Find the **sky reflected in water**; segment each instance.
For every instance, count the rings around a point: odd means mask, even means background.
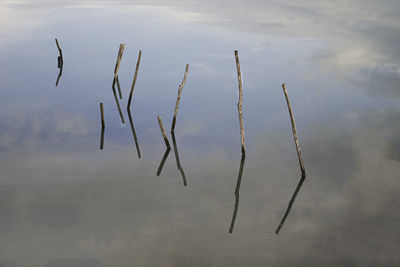
[[[44,1],[22,0],[18,1],[0,1],[0,185],[0,266],[344,266],[398,266],[400,262],[398,251],[400,241],[398,193],[400,189],[400,47],[399,4],[395,1],[322,1],[317,4],[306,1],[216,1],[190,2],[174,0],[167,4],[162,1]],[[301,177],[286,104],[281,85],[284,81],[287,87],[297,125],[307,178],[279,235],[274,233]],[[238,87],[234,50],[238,50],[243,80],[243,111],[247,158],[241,159],[240,135],[237,109]],[[125,123],[121,122],[112,88],[115,64],[120,43],[126,44],[118,75],[122,97],[117,96]],[[191,64],[183,90],[174,135],[169,134],[179,85],[182,81],[186,64]],[[139,51],[142,55],[130,111],[126,109]],[[63,55],[63,69],[59,84],[55,86],[59,72],[55,39],[59,40]],[[99,102],[104,102],[105,127],[104,148],[100,150],[101,129]],[[168,154],[156,117],[161,115],[171,148]],[[240,203],[234,193],[240,177]]]

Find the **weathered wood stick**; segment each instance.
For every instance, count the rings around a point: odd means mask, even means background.
[[[139,146],[139,144],[136,133],[133,122],[131,114],[130,109],[127,109],[129,120],[131,128],[131,130],[133,135],[136,148],[138,156],[138,158],[141,158],[141,154]]]
[[[103,104],[101,101],[100,105],[101,119],[102,127],[105,127],[104,114],[104,109]]]
[[[159,167],[157,171],[157,176],[160,176],[162,170],[168,156],[171,149],[172,148],[167,148],[160,163]]]
[[[129,109],[130,107],[132,98],[135,85],[137,78],[140,62],[142,52],[140,49],[139,52],[138,57],[136,65],[135,72],[133,80],[129,97],[127,108]]]
[[[184,77],[182,82],[179,86],[177,98],[175,107],[173,119],[171,129],[171,133],[173,133],[175,128],[176,121],[176,117],[177,115],[180,102],[181,94],[182,94],[182,90],[186,81],[189,69],[189,64],[186,64],[186,67]]]
[[[235,190],[235,206],[234,211],[232,217],[229,233],[232,233],[233,231],[234,226],[237,214],[239,203],[239,194],[240,188],[243,172],[244,164],[245,160],[245,156],[246,155],[242,154],[241,159],[238,177],[237,180],[237,182]]]
[[[104,111],[103,104],[101,101],[100,106],[101,120],[102,128],[101,132],[100,149],[102,150],[104,146],[104,132],[105,128],[104,115]]]
[[[120,44],[119,50],[118,52],[117,59],[114,71],[114,77],[112,85],[113,89],[114,88],[118,78],[118,73],[120,66],[120,64],[124,50],[126,45],[124,44]],[[122,95],[120,92],[120,97],[122,100]]]
[[[299,140],[295,123],[294,117],[291,106],[290,102],[286,88],[286,84],[284,82],[282,85],[283,91],[285,95],[286,100],[290,116],[292,128],[293,135],[297,152],[298,158],[302,176],[306,176],[304,164],[301,153]]]
[[[56,82],[56,87],[57,87],[59,82],[62,75],[63,65],[63,58],[62,51],[61,49],[57,38],[55,38],[55,41],[60,55],[58,57],[58,68],[60,69]]]
[[[236,50],[234,51],[235,55],[236,63],[238,79],[239,91],[239,100],[237,105],[238,109],[239,120],[240,126],[241,142],[241,146],[242,154],[245,155],[245,147],[244,128],[243,122],[242,105],[242,95],[243,97],[242,88],[242,80],[240,67],[238,51]]]
[[[184,186],[187,186],[187,182],[185,173],[181,165],[179,155],[174,132],[171,132],[171,135],[174,149],[176,162],[177,163],[177,167],[181,174],[183,181]]]
[[[62,49],[61,49],[57,38],[55,38],[56,44],[59,51],[60,57],[60,66],[63,65],[63,60]]]
[[[162,120],[160,116],[157,116],[158,121],[160,129],[162,133],[165,143],[167,148],[171,148],[163,126]]]
[[[296,127],[294,117],[292,110],[285,83],[283,83],[282,86],[285,96],[288,108],[291,121],[293,135],[296,148],[300,167],[301,173],[301,177],[299,182],[292,196],[285,213],[280,223],[275,232],[278,235],[280,230],[284,224],[289,213],[302,186],[304,181],[306,178],[306,174],[303,159],[301,154],[300,145],[299,141]]]

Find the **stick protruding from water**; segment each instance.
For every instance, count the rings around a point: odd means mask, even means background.
[[[292,110],[285,83],[283,83],[282,86],[285,96],[288,108],[292,126],[292,130],[295,144],[297,152],[299,162],[301,173],[301,177],[299,182],[289,202],[288,206],[282,219],[275,232],[278,235],[285,222],[287,217],[289,214],[293,205],[302,186],[306,178],[306,174],[303,159],[301,154],[300,145],[299,141],[296,127],[294,117]]]
[[[127,106],[127,109],[131,108],[130,107],[133,94],[134,89],[136,82],[138,74],[138,73],[140,62],[142,52],[143,51],[139,50],[138,58],[137,61],[134,76],[133,81],[131,87],[131,89]]]
[[[239,100],[237,105],[238,109],[239,120],[240,126],[241,143],[241,147],[242,155],[245,155],[245,147],[244,128],[243,118],[242,109],[242,100],[243,96],[242,83],[242,78],[241,74],[239,58],[238,51],[236,50],[233,52],[235,53],[235,57],[237,70],[238,79],[239,93]]]
[[[182,91],[183,88],[185,84],[187,77],[189,69],[189,64],[186,64],[186,67],[183,80],[181,84],[179,86],[177,98],[175,108],[174,110],[174,114],[171,129],[171,133],[173,133],[175,128],[176,123],[176,119],[180,102]]]
[[[157,116],[158,121],[160,129],[162,133],[166,146],[166,147],[170,149],[170,147],[171,149],[170,144],[166,135],[162,121],[161,116]]]

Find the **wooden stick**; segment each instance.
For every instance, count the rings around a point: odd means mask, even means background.
[[[302,175],[303,178],[303,176],[305,177],[306,176],[305,169],[301,153],[299,140],[295,123],[294,117],[291,106],[290,102],[286,88],[286,84],[284,83],[283,82],[282,86],[285,96],[289,112],[291,121],[293,135],[297,152],[299,163]]]
[[[241,142],[241,146],[242,154],[245,155],[245,148],[244,129],[243,121],[242,108],[242,95],[243,97],[242,88],[242,80],[240,67],[238,51],[236,50],[234,51],[235,55],[236,63],[238,79],[239,89],[239,100],[237,105],[238,109],[239,120],[240,126]]]
[[[174,132],[171,132],[171,135],[174,149],[176,162],[177,163],[177,167],[181,174],[183,181],[184,186],[187,186],[187,182],[185,173],[181,165],[179,155]]]
[[[168,156],[171,149],[172,148],[167,148],[160,163],[159,167],[157,171],[157,176],[160,176],[162,170]]]
[[[62,49],[61,49],[57,38],[55,38],[56,44],[59,51],[60,56],[58,57],[60,57],[59,62],[60,60],[60,65],[63,65],[63,60]]]
[[[102,150],[104,146],[104,132],[105,128],[104,115],[104,111],[103,104],[101,101],[100,105],[101,119],[102,128],[101,132],[100,149]]]
[[[132,98],[135,85],[137,78],[139,67],[141,56],[142,51],[140,49],[139,51],[138,58],[137,60],[135,72],[132,84],[130,93],[127,107],[129,109],[130,107]]]
[[[235,206],[234,211],[232,217],[229,233],[232,233],[233,231],[234,226],[237,214],[239,203],[239,194],[240,188],[243,172],[244,164],[245,160],[245,156],[246,155],[242,154],[241,159],[238,177],[237,180],[237,182],[235,190]]]
[[[114,98],[116,102],[116,104],[118,109],[122,124],[125,124],[124,116],[123,115],[120,105],[117,95],[115,87],[112,87]]]
[[[160,129],[162,133],[165,143],[167,148],[171,148],[163,126],[162,120],[160,116],[157,116],[158,121]]]
[[[138,141],[136,133],[133,122],[130,110],[131,109],[127,109],[129,120],[131,128],[132,133],[133,135],[136,148],[139,159],[140,157],[141,159],[141,155]]]
[[[173,133],[175,128],[176,121],[176,117],[178,112],[179,105],[183,87],[186,81],[189,69],[189,64],[186,64],[186,67],[184,77],[182,82],[179,86],[177,98],[175,107],[173,119],[171,129],[171,133]]]
[[[62,51],[61,49],[57,38],[55,38],[56,44],[59,51],[58,62],[58,68],[60,69],[56,82],[56,86],[57,88],[60,79],[62,75],[63,65],[63,58]]]
[[[292,110],[285,83],[283,83],[282,86],[283,90],[286,100],[288,108],[291,121],[293,135],[296,148],[300,167],[301,173],[301,178],[292,196],[285,213],[280,223],[275,232],[278,235],[280,230],[284,224],[287,217],[294,203],[300,189],[301,188],[306,177],[306,174],[303,159],[301,154],[300,145],[299,141],[296,127],[294,117]]]
[[[114,71],[114,77],[112,85],[113,89],[115,87],[115,83],[118,82],[118,74],[120,66],[120,64],[124,50],[126,45],[124,44],[120,44],[119,50],[118,52],[117,59]],[[120,99],[122,99],[122,94],[120,90],[119,89]]]

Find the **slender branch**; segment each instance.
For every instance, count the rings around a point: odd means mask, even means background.
[[[239,120],[240,126],[241,142],[241,146],[242,154],[245,155],[245,148],[244,129],[243,121],[242,106],[242,95],[243,97],[242,88],[242,80],[240,67],[238,51],[236,50],[234,51],[235,55],[236,63],[238,79],[239,91],[239,100],[237,105],[238,109]]]
[[[116,82],[119,83],[118,78],[118,74],[120,66],[120,64],[124,50],[126,45],[124,44],[120,44],[119,50],[118,53],[115,67],[114,72],[114,76],[113,80],[112,87],[115,88],[115,84]],[[120,97],[122,100],[122,95],[120,89],[119,90]]]
[[[63,65],[63,58],[62,49],[61,49],[57,38],[55,38],[55,40],[57,47],[59,51],[60,56],[59,57],[59,65]]]
[[[101,132],[100,149],[102,150],[104,146],[104,132],[105,128],[104,113],[103,103],[101,101],[100,106],[101,120],[102,128]]]
[[[293,135],[296,148],[300,167],[301,173],[301,177],[299,182],[289,202],[288,206],[284,215],[280,223],[275,232],[278,235],[280,230],[284,224],[289,213],[302,186],[304,181],[306,178],[306,174],[303,159],[301,154],[300,145],[299,141],[296,127],[294,117],[292,110],[285,83],[283,83],[282,86],[283,90],[286,100],[288,108],[291,121]]]
[[[63,60],[62,49],[61,49],[57,38],[55,38],[55,41],[60,55],[58,57],[58,68],[60,69],[56,82],[56,86],[57,88],[60,79],[62,75],[63,67]]]
[[[299,140],[295,123],[294,117],[291,106],[290,102],[286,88],[286,84],[284,83],[283,82],[282,86],[285,96],[289,112],[291,121],[293,135],[297,152],[299,163],[302,175],[303,176],[305,177],[306,176],[304,164],[301,153]]]
[[[172,148],[167,148],[160,163],[159,167],[157,171],[157,176],[159,176],[160,175],[164,165],[171,149]]]
[[[187,186],[187,182],[185,173],[181,165],[179,155],[176,141],[175,137],[175,133],[173,132],[171,132],[171,135],[174,149],[176,162],[177,163],[177,167],[181,174],[183,180],[184,186]]]
[[[162,120],[160,116],[157,116],[158,121],[160,129],[162,134],[167,148],[171,148],[163,126]]]
[[[139,51],[138,58],[137,60],[135,72],[134,77],[132,84],[130,93],[127,107],[129,109],[130,107],[132,98],[135,85],[137,78],[139,67],[141,56],[142,51],[140,49]]]
[[[131,128],[131,129],[134,139],[137,152],[139,158],[141,158],[141,154],[139,146],[139,144],[136,133],[133,122],[130,109],[127,109],[129,120]]]
[[[234,211],[232,217],[229,233],[232,233],[233,231],[234,226],[237,214],[239,203],[239,194],[240,188],[243,172],[245,159],[245,155],[243,154],[242,153],[241,159],[239,171],[238,175],[237,182],[235,190],[235,206]]]
[[[173,133],[175,128],[176,121],[176,117],[178,112],[179,105],[183,87],[186,81],[189,69],[189,64],[186,64],[186,67],[184,77],[182,82],[179,86],[177,98],[175,107],[173,119],[171,129],[171,133]]]

